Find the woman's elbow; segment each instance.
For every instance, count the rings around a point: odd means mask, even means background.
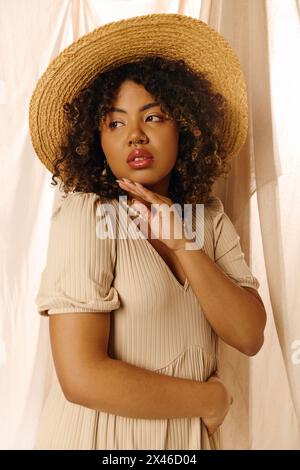
[[[75,387],[73,383],[69,384],[67,384],[64,382],[65,383],[60,383],[60,387],[63,395],[66,400],[67,401],[74,404],[79,404],[80,399],[79,396],[78,392],[77,387]]]
[[[66,400],[71,403],[74,404],[86,407],[89,407],[89,403],[91,396],[91,388],[90,386],[91,382],[85,379],[84,374],[77,384],[73,384],[68,387],[63,387],[62,391]]]
[[[265,311],[264,305],[260,305],[259,314],[256,316],[257,320],[255,328],[255,332],[250,340],[245,342],[245,348],[243,353],[249,356],[255,356],[261,349],[264,343],[264,333],[267,320],[266,309]]]
[[[241,351],[243,353],[248,356],[255,356],[261,349],[264,343],[264,334],[262,334],[259,339],[255,340],[257,341],[252,341],[251,343],[246,345]]]
[[[62,391],[64,396],[66,400],[67,401],[73,404],[80,404],[80,398],[79,400],[78,395],[71,390],[67,391],[63,389]]]
[[[69,371],[65,375],[60,374],[59,379],[61,390],[66,400],[71,403],[84,406],[84,402],[86,398],[91,387],[92,382],[91,373],[86,372],[91,369],[86,366],[85,371],[83,368],[73,365],[73,367],[69,367]]]

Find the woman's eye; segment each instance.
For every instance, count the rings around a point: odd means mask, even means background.
[[[156,115],[151,115],[147,117],[147,119],[151,117],[157,118],[160,119],[164,119],[160,116]]]
[[[120,121],[113,121],[109,124],[109,128],[111,128],[115,129],[117,127],[113,126],[113,124],[118,123],[120,123]]]
[[[122,124],[122,122],[120,121],[113,121],[109,124],[109,128],[115,129],[118,127],[116,126],[114,125],[118,123]],[[150,118],[156,118],[160,120],[163,120],[163,117],[162,116],[154,115],[149,115],[151,116],[147,116],[146,120],[148,120]],[[157,121],[150,121],[153,122],[159,122]]]

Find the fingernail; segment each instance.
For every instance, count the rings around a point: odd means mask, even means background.
[[[132,183],[129,179],[125,178],[122,178],[123,181],[130,183]]]

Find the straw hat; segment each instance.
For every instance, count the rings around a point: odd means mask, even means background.
[[[156,55],[172,59],[184,59],[187,65],[195,72],[202,72],[213,83],[213,90],[224,95],[229,105],[222,127],[225,143],[228,150],[228,160],[237,156],[247,136],[248,116],[246,85],[239,61],[235,52],[229,44],[219,33],[202,21],[185,15],[162,13],[133,17],[109,23],[95,29],[74,42],[60,53],[49,65],[38,81],[31,98],[29,108],[29,128],[34,149],[38,157],[51,173],[53,173],[52,162],[58,153],[59,147],[65,140],[67,125],[62,104],[71,101],[80,90],[90,84],[98,73],[103,72],[123,63],[136,61],[146,55]]]

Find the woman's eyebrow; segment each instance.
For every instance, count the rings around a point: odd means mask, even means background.
[[[139,110],[140,112],[155,106],[159,106],[159,103],[157,102],[152,102],[142,106]],[[119,112],[127,114],[128,113],[124,110],[116,107],[111,107],[109,110],[109,112]]]

